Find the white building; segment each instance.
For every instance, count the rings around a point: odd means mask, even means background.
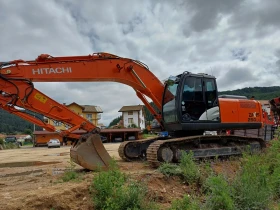
[[[122,112],[123,126],[125,127],[129,127],[133,124],[134,124],[138,127],[142,129],[145,129],[145,122],[144,109],[144,105],[136,105],[132,106],[124,106],[118,111],[121,112]]]

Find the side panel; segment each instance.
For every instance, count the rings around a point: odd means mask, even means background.
[[[244,123],[253,123],[262,122],[262,110],[260,102],[253,100],[234,99],[230,99],[220,98],[219,101],[220,106],[221,122],[224,123],[235,123],[239,122]]]

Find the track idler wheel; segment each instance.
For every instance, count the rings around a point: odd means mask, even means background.
[[[158,152],[158,156],[160,160],[161,161],[169,163],[172,162],[174,155],[172,149],[168,147],[163,147],[161,148],[160,148]]]
[[[104,169],[108,169],[111,159],[110,155],[108,153],[104,147],[99,134],[95,133],[96,134],[90,133],[81,137],[76,143],[70,150],[70,156],[73,161],[84,168],[91,170]]]

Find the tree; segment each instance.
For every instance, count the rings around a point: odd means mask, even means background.
[[[24,134],[31,135],[33,134],[32,130],[28,128],[24,130]]]
[[[118,124],[122,118],[122,116],[120,116],[114,119],[110,122],[109,127],[113,126]]]
[[[138,128],[138,126],[136,124],[133,123],[127,127],[131,128]]]

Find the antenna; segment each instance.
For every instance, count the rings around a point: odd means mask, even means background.
[[[211,72],[211,76],[215,76],[213,74],[212,67],[210,67]]]

